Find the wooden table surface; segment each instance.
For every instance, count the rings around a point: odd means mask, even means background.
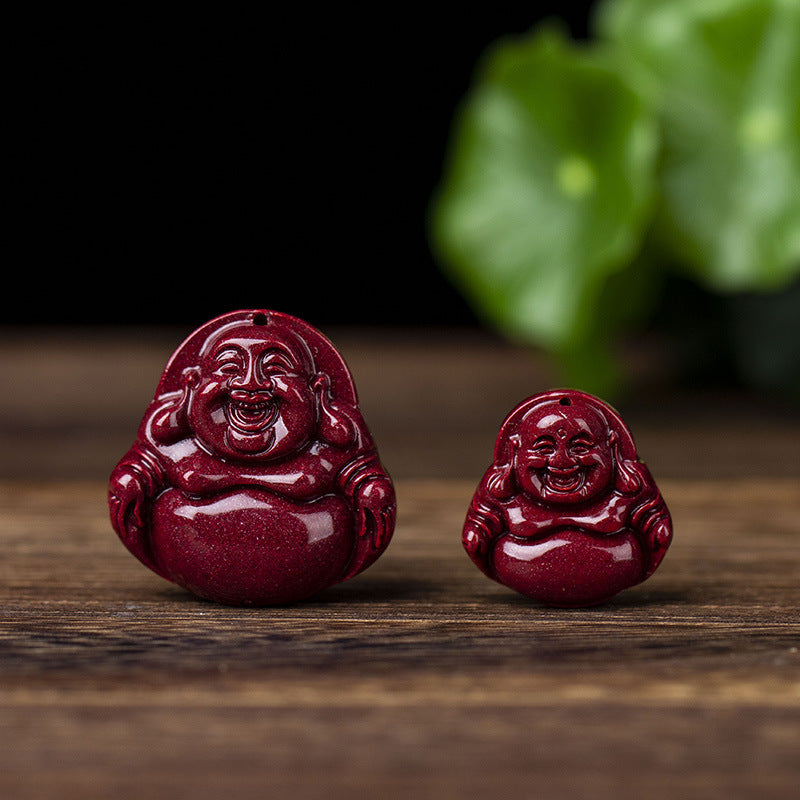
[[[202,602],[151,574],[125,551],[109,526],[105,501],[105,476],[128,445],[164,362],[184,332],[9,331],[0,345],[0,363],[7,384],[0,400],[0,793],[3,798],[347,798],[790,798],[800,784],[800,413],[759,398],[705,392],[660,394],[647,388],[621,408],[673,514],[676,540],[655,577],[598,608],[566,611],[541,607],[482,577],[459,545],[463,516],[504,414],[523,396],[550,387],[547,369],[529,355],[477,334],[334,332],[358,382],[362,406],[398,490],[398,524],[389,551],[363,575],[294,607],[242,610]]]

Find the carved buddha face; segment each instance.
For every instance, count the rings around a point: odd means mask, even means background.
[[[243,324],[210,339],[201,352],[191,392],[188,413],[189,423],[201,445],[220,456],[253,459],[275,459],[296,452],[308,442],[314,430],[316,415],[315,397],[309,386],[310,368],[307,355],[303,353],[299,343],[292,343],[270,336],[263,327]]]
[[[610,434],[607,422],[590,407],[553,403],[533,411],[520,425],[516,462],[516,477],[519,487],[535,501],[548,505],[565,505],[580,504],[596,499],[610,489],[614,474],[614,460],[609,441]]]

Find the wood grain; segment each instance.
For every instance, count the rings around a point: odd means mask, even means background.
[[[5,744],[0,750],[0,797],[21,798],[272,797],[289,792],[294,798],[635,797],[790,797],[800,778],[797,743],[800,738],[800,486],[794,478],[728,480],[663,480],[660,486],[675,518],[676,541],[656,576],[600,608],[568,611],[540,607],[480,576],[460,549],[460,528],[474,483],[464,480],[398,480],[398,531],[386,555],[364,574],[301,605],[272,609],[237,609],[201,602],[153,575],[124,551],[108,525],[103,481],[6,481],[0,484],[0,716]]]
[[[655,376],[646,353],[634,395],[620,406],[674,516],[676,541],[655,577],[599,608],[567,611],[539,607],[478,574],[461,549],[460,530],[472,491],[488,461],[497,429],[505,414],[524,396],[554,386],[548,366],[531,354],[475,332],[327,331],[351,365],[368,423],[398,487],[399,513],[395,537],[387,553],[363,575],[298,606],[260,610],[229,608],[200,601],[146,571],[119,544],[107,519],[105,483],[112,466],[129,445],[164,363],[186,330],[7,329],[0,338],[0,364],[6,387],[0,398],[0,799],[172,798],[455,798],[772,798],[792,798],[800,781],[800,458],[800,412],[774,399],[712,389],[679,390]]]

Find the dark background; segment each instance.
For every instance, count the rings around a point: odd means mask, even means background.
[[[434,262],[425,235],[426,210],[439,177],[453,115],[484,49],[501,36],[523,33],[546,17],[558,17],[577,39],[587,36],[592,2],[543,2],[535,4],[493,3],[469,13],[458,4],[398,11],[398,6],[319,9],[303,5],[252,15],[229,9],[203,17],[193,9],[183,16],[118,9],[82,18],[72,10],[27,23],[14,83],[21,89],[22,111],[15,118],[21,140],[12,160],[22,173],[14,229],[21,246],[8,264],[16,286],[5,306],[6,324],[195,324],[237,307],[268,307],[299,315],[316,324],[475,325],[477,320]]]

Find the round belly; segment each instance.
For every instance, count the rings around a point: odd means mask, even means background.
[[[297,503],[257,490],[239,490],[202,499],[189,498],[174,488],[159,496],[154,508],[153,525],[153,548],[161,568],[176,583],[202,597],[228,604],[271,605],[295,602],[309,597],[339,581],[351,556],[354,543],[352,515],[343,499],[327,495],[311,502]]]
[[[494,551],[494,567],[497,580],[507,586],[542,603],[560,607],[579,607],[595,605],[638,583],[643,579],[644,561],[640,545],[634,534],[626,531],[611,535],[594,535],[578,529],[566,528],[553,533],[546,538],[534,541],[506,535],[499,540]]]

